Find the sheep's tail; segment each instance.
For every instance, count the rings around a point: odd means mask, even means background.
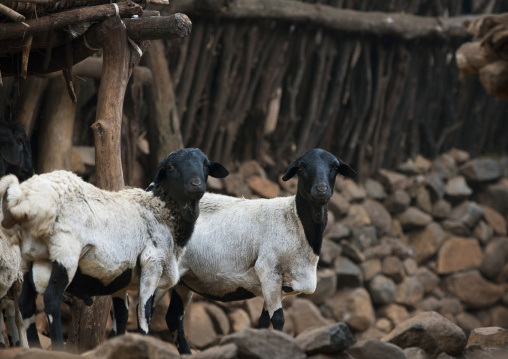
[[[1,223],[4,228],[10,228],[16,224],[17,222],[16,218],[12,214],[9,203],[15,201],[17,203],[22,193],[18,179],[15,175],[11,174],[0,179],[0,197],[2,204],[2,213],[3,217]]]

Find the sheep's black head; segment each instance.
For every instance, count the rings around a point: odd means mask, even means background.
[[[314,222],[319,223],[324,220],[325,213],[322,209],[318,211],[317,208],[321,207],[327,204],[332,195],[337,174],[340,174],[346,177],[354,177],[356,172],[332,154],[322,149],[313,149],[304,153],[290,164],[285,174],[282,178],[285,182],[297,174],[298,176],[298,194],[306,201],[315,205],[316,209],[312,214]]]
[[[171,198],[176,201],[184,219],[189,222],[194,222],[199,215],[199,201],[203,195],[206,189],[206,184],[208,176],[219,178],[225,178],[229,173],[221,164],[209,161],[207,157],[201,150],[188,148],[172,152],[163,160],[159,164],[155,179],[152,185],[155,193],[163,192]]]
[[[15,174],[21,182],[30,177],[34,174],[31,151],[31,147],[24,129],[22,126],[14,122],[5,120],[0,120],[0,155],[1,159],[0,164],[0,176],[7,174]]]

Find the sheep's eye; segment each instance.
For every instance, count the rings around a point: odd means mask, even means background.
[[[175,169],[176,168],[172,165],[169,165],[168,168],[169,171],[174,171]]]
[[[333,166],[333,170],[336,171],[340,170],[339,169],[339,165],[338,164],[334,164]]]
[[[306,168],[302,165],[300,165],[298,169],[298,172],[304,172],[302,171]]]

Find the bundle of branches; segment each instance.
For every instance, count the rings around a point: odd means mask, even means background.
[[[191,22],[184,14],[160,17],[158,11],[143,10],[147,3],[145,0],[123,0],[114,4],[104,0],[36,0],[6,1],[0,0],[0,85],[2,76],[20,76],[24,78],[28,75],[37,75],[62,70],[67,80],[69,93],[75,102],[76,100],[72,84],[72,66],[100,50],[102,41],[107,34],[101,25],[104,20],[116,16],[124,19],[130,42],[163,38],[183,37],[190,33]],[[169,0],[150,0],[155,4],[167,4]],[[138,17],[135,22],[130,20],[134,17]]]
[[[472,74],[479,73],[479,77],[482,84],[488,93],[503,100],[508,101],[508,14],[504,14],[497,16],[489,15],[467,23],[468,31],[475,37],[475,41],[463,44],[456,52],[456,59],[458,67],[462,76]]]

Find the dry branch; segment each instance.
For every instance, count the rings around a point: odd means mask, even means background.
[[[170,16],[154,17],[143,17],[136,19],[124,19],[129,37],[133,40],[137,41],[144,40],[167,39],[182,38],[191,33],[192,24],[189,18],[184,14],[178,13]]]
[[[116,7],[112,4],[107,4],[75,9],[47,15],[36,19],[27,20],[28,27],[19,23],[9,23],[0,25],[0,39],[23,37],[27,35],[43,31],[47,31],[82,22],[101,21],[116,15]],[[120,17],[131,17],[142,13],[142,8],[138,4],[129,1],[118,3]]]
[[[370,34],[381,36],[390,35],[408,40],[421,37],[433,36],[454,37],[469,37],[463,23],[474,16],[463,16],[451,18],[422,17],[409,14],[356,11],[348,9],[341,9],[326,5],[287,0],[210,0],[206,2],[198,0],[174,0],[170,8],[172,13],[177,11],[192,15],[203,15],[209,17],[213,16],[234,19],[259,18],[311,24],[347,33]]]
[[[19,23],[25,21],[25,16],[22,15],[10,8],[0,3],[0,14],[2,14],[4,15],[13,21]]]

